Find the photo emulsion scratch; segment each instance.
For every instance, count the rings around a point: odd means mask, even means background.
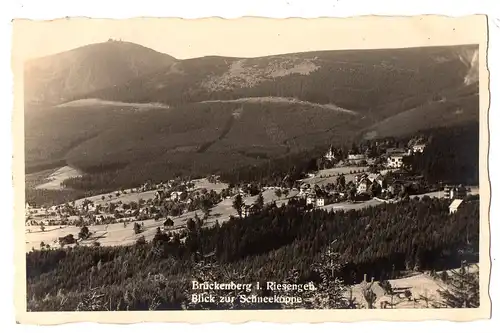
[[[269,19],[259,18],[186,20],[153,18],[115,20],[70,18],[52,21],[14,20],[13,67],[15,77],[14,160],[16,255],[16,308],[18,322],[44,324],[91,321],[104,323],[244,321],[303,322],[379,320],[405,321],[431,319],[466,321],[490,317],[489,278],[489,251],[488,113],[487,35],[485,16],[458,17],[370,17],[339,19]]]

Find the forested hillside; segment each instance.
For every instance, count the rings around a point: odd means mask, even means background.
[[[479,124],[474,122],[466,126],[451,128],[444,128],[440,131],[432,135],[430,142],[422,154],[417,154],[413,159],[412,166],[415,171],[423,174],[431,183],[440,182],[454,184],[475,185],[479,184],[479,158],[480,139],[479,132]]]

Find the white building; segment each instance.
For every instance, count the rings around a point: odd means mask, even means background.
[[[306,199],[306,204],[308,205],[312,204],[313,206],[316,202],[316,197],[314,196],[308,196]]]
[[[325,199],[323,198],[317,198],[316,201],[316,207],[323,207],[325,204]]]
[[[388,167],[393,168],[401,168],[403,165],[403,156],[401,155],[392,155],[388,157],[387,162]]]
[[[462,205],[463,201],[462,199],[456,199],[450,204],[449,209],[449,213],[452,214],[456,213],[459,207]]]
[[[183,192],[172,192],[170,196],[170,198],[173,202],[175,200],[179,200],[182,193]]]
[[[367,178],[371,181],[369,182],[376,182],[380,184],[381,186],[383,178],[381,174],[375,173],[370,173]]]
[[[357,165],[366,162],[366,155],[364,154],[349,154],[347,158],[347,159],[350,164],[354,164]]]
[[[349,154],[348,156],[348,160],[351,161],[363,160],[367,158],[366,157],[364,154]]]
[[[325,159],[331,161],[333,161],[335,159],[335,155],[333,149],[333,147],[330,147],[330,148],[325,155]]]
[[[360,193],[364,193],[368,192],[368,190],[371,184],[370,180],[367,178],[363,178],[359,183],[357,187],[357,192]]]
[[[310,185],[308,184],[303,184],[300,188],[299,192],[299,196],[305,196],[310,193]]]

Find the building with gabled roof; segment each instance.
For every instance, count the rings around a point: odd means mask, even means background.
[[[424,149],[425,151],[426,144],[420,143],[422,144],[415,144],[412,148],[413,153],[423,153]]]
[[[375,182],[379,182],[377,183],[381,184],[381,180],[383,179],[382,175],[379,173],[369,173],[367,177],[372,183]]]
[[[359,181],[358,185],[357,186],[357,192],[358,194],[363,193],[367,193],[372,183],[368,178],[369,177],[366,177]]]
[[[404,156],[400,154],[398,155],[390,155],[387,159],[387,166],[390,168],[399,168],[403,167],[403,160]]]

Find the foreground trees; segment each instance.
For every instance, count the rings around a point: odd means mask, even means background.
[[[446,288],[438,291],[443,301],[437,305],[453,308],[476,308],[480,306],[479,283],[479,271],[471,271],[471,267],[463,263],[460,269],[451,271],[446,280]]]

